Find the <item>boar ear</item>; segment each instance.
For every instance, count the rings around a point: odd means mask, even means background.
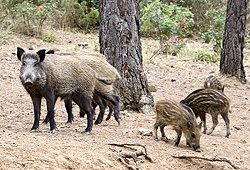
[[[21,57],[24,52],[25,52],[22,48],[18,47],[17,48],[17,57],[21,62]]]
[[[200,130],[202,126],[202,122],[200,122],[198,126],[197,124],[197,126]]]
[[[40,62],[42,62],[44,60],[45,56],[45,51],[47,50],[43,49],[41,50],[40,50],[36,53],[38,54],[40,58]]]

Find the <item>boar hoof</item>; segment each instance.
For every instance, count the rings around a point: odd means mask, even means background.
[[[81,133],[84,133],[86,135],[90,135],[90,132],[88,132],[85,130]]]
[[[159,139],[157,138],[155,138],[155,141],[159,141]]]
[[[50,133],[53,134],[55,133],[55,129],[53,130],[51,130]]]
[[[197,152],[200,152],[200,148],[198,148],[194,150]]]
[[[32,133],[36,132],[36,129],[33,129],[29,130],[30,133]]]
[[[166,137],[161,137],[161,140],[165,142],[169,142],[169,139]]]

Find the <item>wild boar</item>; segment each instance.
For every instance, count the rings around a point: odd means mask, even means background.
[[[50,57],[46,57],[46,50],[43,49],[36,52],[33,50],[29,50],[25,52],[22,48],[18,47],[17,50],[17,57],[22,63],[19,76],[23,86],[30,95],[33,102],[34,108],[34,123],[30,131],[30,132],[34,132],[38,129],[40,116],[41,102],[42,97],[46,98],[48,114],[50,123],[50,132],[55,134],[55,128],[56,126],[54,118],[54,109],[55,101],[57,97],[65,98],[69,98],[75,102],[79,106],[81,110],[87,113],[87,128],[83,132],[88,135],[92,129],[93,123],[93,109],[91,103],[92,98],[95,87],[96,79],[96,75],[95,71],[83,62],[80,62],[77,58],[69,57],[65,58],[57,56]]]
[[[156,102],[156,121],[154,125],[153,135],[156,141],[157,140],[158,140],[157,134],[157,130],[160,125],[160,130],[163,138],[167,138],[164,131],[164,127],[169,125],[173,127],[173,128],[177,133],[177,137],[175,141],[175,146],[178,146],[179,144],[182,133],[182,131],[186,139],[187,145],[191,146],[195,151],[200,152],[200,136],[201,122],[198,126],[195,116],[192,110],[187,106],[178,102],[170,100],[163,100]]]
[[[213,89],[218,90],[222,92],[224,92],[224,85],[222,85],[220,81],[213,75],[211,75],[207,77],[206,78],[204,82],[204,88],[207,89]]]
[[[207,134],[210,135],[218,124],[218,114],[222,114],[221,115],[225,122],[226,126],[226,137],[229,137],[230,133],[230,122],[228,117],[228,113],[230,109],[231,105],[230,99],[224,94],[220,91],[212,89],[198,89],[189,94],[185,99],[180,102],[190,107],[194,112],[196,116],[196,117],[200,117],[204,125],[204,129],[203,133],[206,134],[207,127],[206,126],[206,113],[209,113],[212,117],[213,126]]]
[[[109,109],[112,113],[114,109],[114,115],[115,119],[119,124],[120,122],[118,106],[119,108],[119,98],[118,93],[114,88],[113,86],[115,82],[119,81],[121,78],[117,70],[111,65],[107,62],[104,55],[100,54],[91,54],[71,53],[57,53],[57,55],[64,57],[73,57],[77,58],[88,65],[89,66],[96,72],[98,77],[103,78],[110,80],[112,81],[110,82],[111,86],[106,86],[105,84],[97,82],[95,92],[93,98],[92,104],[95,109],[98,104],[100,108],[100,111],[97,119],[94,124],[99,124],[102,122],[106,107],[109,106]],[[65,103],[66,109],[68,113],[68,119],[67,123],[71,123],[69,118],[73,117],[72,110],[72,104],[70,100],[66,100]],[[48,116],[47,116],[43,122],[45,123],[49,121]],[[54,54],[54,50],[50,50],[49,52],[50,54]],[[110,119],[111,113],[110,113],[107,118],[106,120]],[[85,113],[80,113],[80,116],[83,117]],[[99,93],[101,93],[106,95],[102,96]],[[53,57],[53,55],[50,56]]]

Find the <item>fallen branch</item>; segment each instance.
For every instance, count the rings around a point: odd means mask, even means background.
[[[114,143],[109,143],[109,145],[119,146],[119,147],[136,146],[140,146],[144,148],[145,152],[144,154],[143,150],[129,151],[125,152],[121,152],[117,150],[116,150],[110,146],[110,149],[115,152],[119,152],[120,154],[120,156],[118,156],[118,160],[124,164],[128,169],[137,170],[142,170],[141,164],[141,160],[137,158],[142,155],[145,155],[145,159],[150,160],[148,161],[153,162],[151,158],[149,157],[147,153],[146,146],[141,144],[135,143],[118,144]],[[129,165],[129,162],[128,158],[133,158],[133,159],[136,164],[137,168],[136,168],[131,165]],[[130,147],[128,148],[134,150],[135,150],[134,148]]]
[[[145,158],[151,162],[154,162],[151,160],[153,159],[149,157],[147,151],[146,146],[142,144],[136,143],[130,143],[118,144],[114,143],[110,143],[107,145],[111,145],[123,147],[126,145],[129,146],[140,146],[144,148],[145,152]]]
[[[226,158],[216,157],[207,157],[203,156],[189,155],[171,155],[172,157],[177,158],[193,158],[206,160],[211,161],[224,161],[230,164],[233,168],[237,169],[241,168],[235,164],[230,160]]]

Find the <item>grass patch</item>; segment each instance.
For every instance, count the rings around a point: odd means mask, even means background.
[[[206,51],[202,50],[198,49],[200,50],[194,52],[194,58],[193,56],[194,61],[201,61],[211,63],[209,62],[214,62],[214,63],[220,60],[220,57],[214,53],[210,53]]]

